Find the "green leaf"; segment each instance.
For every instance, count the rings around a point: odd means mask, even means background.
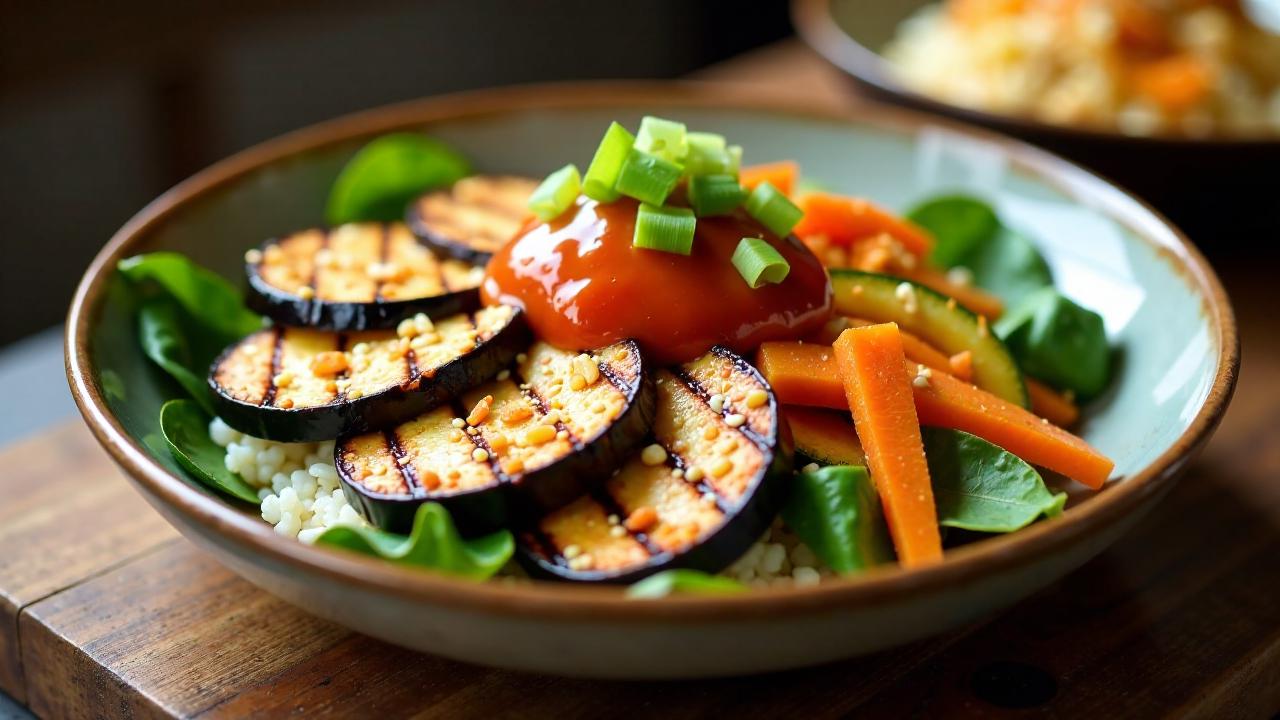
[[[225,449],[213,442],[208,433],[208,427],[211,417],[194,401],[185,399],[169,400],[162,406],[160,414],[160,427],[169,450],[182,467],[203,484],[230,496],[257,505],[259,500],[256,490],[237,474],[227,470],[224,461]]]
[[[645,599],[665,597],[674,594],[729,594],[741,592],[747,589],[741,583],[729,578],[713,575],[690,569],[675,569],[661,572],[632,584],[625,593],[629,599]]]
[[[879,499],[864,466],[827,466],[816,471],[799,473],[782,513],[783,520],[828,566],[840,573],[858,572],[879,564],[892,562],[893,556]]]
[[[908,218],[930,232],[936,240],[931,260],[942,267],[964,267],[971,271],[976,285],[997,295],[1008,305],[1013,305],[1030,293],[1054,283],[1050,269],[1032,242],[1023,235],[1003,226],[992,208],[982,200],[962,195],[947,195],[924,201],[908,213]]]
[[[971,197],[959,195],[949,195],[926,200],[907,213],[908,219],[925,228],[933,235],[935,243],[930,259],[934,264],[948,268],[957,265],[977,247],[997,232],[1000,225],[998,218],[989,205]]]
[[[1102,316],[1075,303],[1052,288],[1045,288],[1026,298],[997,322],[993,329],[1005,342],[1025,372],[1061,390],[1069,390],[1086,399],[1102,391],[1111,379],[1110,351]]]
[[[188,343],[181,312],[176,304],[166,296],[158,296],[144,301],[138,312],[139,341],[145,354],[154,362],[172,376],[205,411],[212,415],[215,411],[205,376],[211,358],[205,357],[197,359],[196,353]]]
[[[326,209],[326,220],[333,225],[359,221],[397,221],[403,218],[406,206],[418,195],[429,190],[450,185],[471,173],[470,163],[464,157],[443,143],[417,133],[394,133],[377,138],[358,151],[342,170],[332,186]]]
[[[1051,494],[1036,470],[1023,460],[999,447],[967,433],[949,429],[927,427],[921,429],[940,525],[974,531],[994,533],[1012,532],[1027,526],[1041,516],[1053,517],[1061,514],[1067,498],[1065,493]]]
[[[475,580],[483,580],[492,576],[507,563],[514,551],[514,538],[507,529],[478,538],[466,540],[461,538],[447,510],[437,503],[424,503],[417,511],[410,535],[406,536],[368,527],[330,527],[316,539],[316,544],[342,548],[402,564],[431,569]]]
[[[136,256],[122,260],[118,265],[118,270],[137,286],[152,281],[176,301],[190,317],[217,334],[225,345],[262,327],[261,317],[247,309],[239,291],[221,276],[199,266],[183,255],[169,252],[159,252]]]

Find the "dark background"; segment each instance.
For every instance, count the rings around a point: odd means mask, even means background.
[[[790,34],[786,3],[666,0],[625,3],[593,1],[438,0],[433,2],[298,0],[235,0],[206,4],[136,0],[112,3],[24,2],[0,1],[0,259],[0,346],[61,321],[81,272],[110,235],[152,198],[195,171],[238,150],[292,129],[363,108],[449,91],[547,80],[674,77]]]

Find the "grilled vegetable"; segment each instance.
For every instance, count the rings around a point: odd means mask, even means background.
[[[334,450],[339,476],[349,500],[376,526],[400,532],[411,526],[416,508],[424,502],[437,502],[446,507],[460,528],[467,534],[484,533],[523,513],[535,517],[566,504],[591,489],[636,450],[645,437],[653,417],[654,397],[651,383],[645,378],[638,346],[628,341],[606,347],[591,355],[565,351],[538,342],[495,379],[469,391],[456,403],[438,408],[392,429],[341,439]]]
[[[798,462],[812,462],[822,465],[866,465],[866,458],[855,430],[846,413],[842,415],[835,412],[792,406],[788,406],[785,415],[794,439]]]
[[[782,428],[773,394],[761,376],[741,358],[722,348],[715,348],[695,362],[656,372],[657,406],[652,442],[623,465],[601,488],[542,518],[519,533],[519,558],[533,574],[574,581],[630,582],[665,569],[684,567],[714,572],[724,568],[755,543],[777,515],[792,462],[789,436]]]
[[[494,252],[513,238],[530,215],[526,204],[539,182],[527,178],[508,176],[473,176],[457,181],[451,189],[432,192],[422,196],[410,205],[407,215],[408,226],[421,240],[444,255],[477,264],[485,263]]]
[[[316,229],[302,231],[268,243],[245,255],[250,291],[248,302],[253,309],[284,325],[343,331],[389,329],[405,318],[421,312],[434,318],[472,310],[479,306],[478,287],[483,275],[482,269],[456,259],[437,260],[430,250],[419,243],[402,223],[350,223],[330,230]]]
[[[436,406],[499,372],[529,342],[521,311],[508,306],[496,306],[431,322],[423,315],[397,330],[341,333],[278,326],[256,332],[229,347],[214,363],[209,377],[218,415],[234,428],[254,436],[285,442],[323,440],[397,423]]]

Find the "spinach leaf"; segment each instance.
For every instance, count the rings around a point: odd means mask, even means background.
[[[997,295],[1008,305],[1015,304],[1028,294],[1053,283],[1050,269],[1032,242],[1022,234],[1004,227],[991,207],[981,200],[963,195],[947,195],[925,201],[908,212],[908,218],[931,233],[937,241],[931,258],[934,263],[944,267],[963,266],[972,272],[975,284]]]
[[[160,427],[169,450],[181,466],[203,484],[230,496],[256,505],[259,500],[256,490],[235,473],[226,469],[224,462],[225,450],[210,439],[207,428],[212,417],[192,400],[178,399],[168,401],[162,406],[160,414]]]
[[[878,564],[892,561],[893,556],[879,499],[865,468],[861,466],[828,466],[812,472],[803,472],[797,475],[789,498],[782,512],[783,521],[829,566],[840,573],[858,572]]]
[[[217,334],[223,346],[262,327],[262,321],[259,316],[246,308],[241,295],[236,288],[220,276],[196,264],[183,255],[169,252],[157,252],[124,259],[118,265],[119,271],[135,284],[154,282],[176,301],[188,315],[202,326]]]
[[[1045,288],[1028,296],[994,325],[993,329],[1002,338],[1025,372],[1059,389],[1069,390],[1086,399],[1102,391],[1109,382],[1111,373],[1110,350],[1102,317],[1098,314],[1080,306],[1051,288]]]
[[[1025,461],[997,446],[967,433],[950,429],[927,427],[922,429],[925,451],[935,497],[940,525],[981,532],[1000,533],[1012,532],[1027,526],[1041,516],[1053,517],[1061,514],[1067,498],[1065,493],[1051,494],[1038,472]]]
[[[1000,223],[996,215],[989,205],[973,198],[961,195],[947,195],[926,200],[907,213],[908,219],[930,231],[934,238],[935,243],[930,259],[935,265],[949,268],[961,263],[976,247],[985,242],[999,230]]]
[[[377,138],[358,151],[341,171],[330,192],[326,210],[327,221],[334,225],[357,221],[396,221],[402,219],[408,203],[421,192],[449,185],[471,173],[470,164],[465,158],[441,142],[416,133],[396,133]]]
[[[514,553],[514,538],[508,530],[502,530],[479,538],[464,540],[459,534],[447,510],[437,503],[425,503],[418,508],[410,535],[406,536],[368,527],[331,527],[317,537],[316,544],[342,548],[402,564],[431,569],[475,580],[486,580],[503,567]]]
[[[138,312],[139,341],[145,354],[177,381],[190,396],[210,415],[216,414],[205,377],[211,357],[196,358],[196,353],[188,343],[181,312],[176,304],[166,296],[159,296],[144,300]]]
[[[639,599],[659,598],[674,594],[728,594],[740,592],[746,589],[741,583],[729,578],[704,573],[700,571],[687,569],[675,569],[661,572],[639,581],[630,586],[626,593],[628,598]]]

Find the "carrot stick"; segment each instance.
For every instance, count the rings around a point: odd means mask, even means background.
[[[950,372],[950,360],[948,356],[918,337],[906,331],[899,329],[899,333],[906,356],[910,360],[934,369]],[[867,320],[852,317],[849,321],[852,327],[866,327],[878,324]]]
[[[999,297],[975,286],[956,283],[949,279],[945,273],[933,268],[919,266],[909,271],[902,271],[901,274],[907,279],[912,280],[954,299],[963,307],[974,313],[985,316],[992,320],[998,319],[1003,313],[1003,304]]]
[[[1079,410],[1075,403],[1062,394],[1032,378],[1028,377],[1024,379],[1033,412],[1038,415],[1061,427],[1069,427],[1075,424],[1079,418]]]
[[[899,561],[905,568],[926,565],[942,560],[942,547],[931,483],[913,400],[911,382],[899,369],[907,362],[896,324],[888,323],[845,330],[833,345],[838,370],[857,433],[862,443],[872,480],[880,497]]]
[[[799,173],[799,168],[796,162],[788,160],[756,165],[742,168],[739,173],[739,184],[751,191],[762,182],[768,182],[785,195],[790,196],[793,192]]]
[[[798,203],[805,214],[794,230],[796,236],[825,235],[834,245],[850,245],[859,240],[885,233],[902,243],[903,247],[919,258],[928,256],[933,244],[933,238],[920,227],[864,199],[817,192],[805,195]]]
[[[926,387],[912,386],[919,417],[924,424],[963,430],[1002,447],[1029,462],[1050,469],[1096,489],[1107,480],[1115,465],[1081,439],[1021,408],[935,368]],[[848,404],[831,349],[821,345],[781,342],[762,343],[758,355],[758,366],[782,403],[841,409]],[[907,361],[905,371],[909,377],[917,374],[917,363]]]
[[[965,350],[948,357],[948,372],[958,378],[967,382],[971,382],[973,362],[971,350]]]

